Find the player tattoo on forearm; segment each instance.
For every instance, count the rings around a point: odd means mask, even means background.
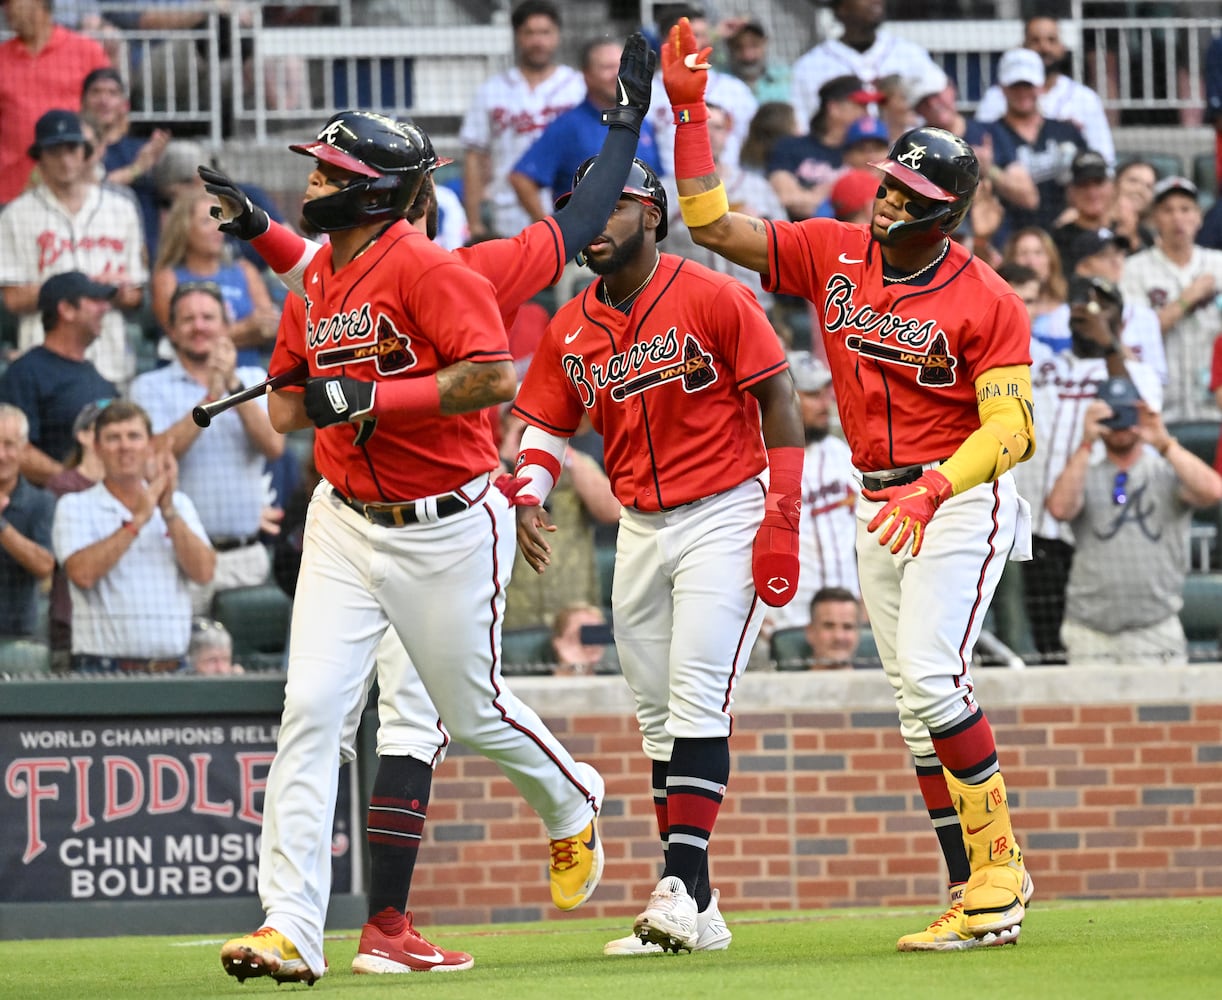
[[[504,395],[500,388],[502,381],[498,365],[465,361],[461,361],[437,373],[441,411],[445,416],[469,412],[504,402]]]

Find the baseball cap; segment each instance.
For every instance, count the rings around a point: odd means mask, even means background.
[[[111,300],[118,290],[116,286],[93,281],[80,271],[68,271],[51,276],[44,281],[38,292],[38,310],[42,313],[54,310],[60,302],[87,298],[101,300]]]
[[[120,73],[112,67],[102,67],[91,71],[84,79],[81,92],[83,97],[94,84],[104,80],[111,81],[118,84],[123,93],[126,94],[126,85]]]
[[[1089,149],[1078,152],[1073,159],[1071,167],[1071,181],[1075,184],[1107,179],[1112,176],[1112,171],[1106,160],[1100,153]]]
[[[1096,296],[1111,302],[1118,310],[1123,310],[1124,306],[1123,296],[1118,287],[1111,281],[1100,276],[1094,276],[1074,275],[1069,282],[1067,300],[1070,305],[1091,301]]]
[[[1045,84],[1045,67],[1040,55],[1031,49],[1017,48],[1005,52],[1000,59],[997,72],[997,82],[1004,87],[1020,83],[1027,83],[1040,88]]]
[[[843,145],[846,149],[858,143],[868,141],[877,141],[889,147],[890,139],[886,126],[877,118],[871,115],[863,115],[850,124],[846,132]]]
[[[53,109],[44,113],[36,122],[34,140],[27,152],[30,158],[37,159],[43,149],[56,145],[87,144],[79,116],[70,110]]]
[[[1104,228],[1096,230],[1083,230],[1073,237],[1066,247],[1065,262],[1066,269],[1071,269],[1079,262],[1100,252],[1106,248],[1115,247],[1127,254],[1130,246],[1126,239],[1108,229]]]
[[[1136,386],[1130,379],[1123,377],[1110,377],[1096,387],[1096,398],[1107,404],[1113,412],[1113,416],[1099,422],[1104,426],[1112,430],[1120,430],[1134,426],[1138,421],[1137,403],[1141,401],[1141,396]]]
[[[743,33],[750,31],[762,38],[768,38],[767,33],[760,20],[756,18],[748,18],[740,24],[734,32],[729,37],[732,39],[737,37]]]
[[[915,77],[907,78],[904,83],[904,94],[909,107],[914,108],[924,99],[940,93],[946,89],[950,82],[949,77],[940,67],[931,64],[922,68],[920,74]]]
[[[842,75],[827,80],[819,89],[818,94],[820,106],[832,100],[847,100],[860,104],[871,104],[883,100],[884,95],[863,83],[861,79],[854,75]]]
[[[831,373],[824,363],[808,351],[791,351],[786,354],[795,386],[798,392],[818,392],[831,382]]]
[[[1166,197],[1172,194],[1183,194],[1198,202],[1199,195],[1198,189],[1189,179],[1178,175],[1164,178],[1155,184],[1153,190],[1152,203],[1157,204]]]
[[[866,207],[872,205],[879,187],[879,177],[873,170],[859,169],[848,170],[835,182],[830,192],[829,197],[837,217],[842,218],[852,215]]]

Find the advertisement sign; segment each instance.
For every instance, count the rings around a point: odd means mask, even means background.
[[[0,796],[0,902],[98,901],[257,896],[257,875],[264,796],[278,729],[277,717],[206,715],[57,720],[0,720],[0,762],[3,784]],[[353,891],[351,820],[353,767],[342,767],[332,844],[334,893]]]

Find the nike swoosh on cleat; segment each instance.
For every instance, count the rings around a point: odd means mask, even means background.
[[[439,950],[435,949],[433,955],[425,955],[417,953],[413,953],[405,952],[404,954],[409,956],[414,959],[426,963],[435,965],[443,963],[445,959],[443,954]]]
[[[842,251],[838,258],[839,262],[845,264],[860,264],[865,261],[861,259],[854,259],[847,257]]]
[[[993,820],[988,823],[984,824],[977,828],[965,827],[965,832],[969,835],[974,835],[986,829],[993,824]]]
[[[591,831],[591,836],[588,842],[586,841],[581,842],[586,849],[591,851],[595,850],[597,843],[597,835],[596,831],[592,826]]]

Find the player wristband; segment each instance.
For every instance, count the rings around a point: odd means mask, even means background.
[[[804,457],[804,448],[795,446],[769,448],[767,452],[770,472],[769,493],[775,493],[787,496],[800,496]]]
[[[307,249],[306,241],[286,227],[276,222],[271,222],[267,231],[251,240],[250,244],[273,271],[278,274],[287,272],[302,263]]]
[[[674,144],[674,177],[683,179],[701,177],[716,173],[707,124],[707,107],[702,103],[698,105],[683,105],[674,108],[676,124],[681,127],[676,128]]]
[[[695,195],[680,196],[679,200],[683,221],[690,228],[699,228],[713,223],[729,212],[730,208],[724,184],[719,182],[715,188]]]
[[[393,413],[409,416],[437,416],[441,415],[440,390],[436,377],[431,375],[424,377],[378,382],[372,413],[376,416]]]

